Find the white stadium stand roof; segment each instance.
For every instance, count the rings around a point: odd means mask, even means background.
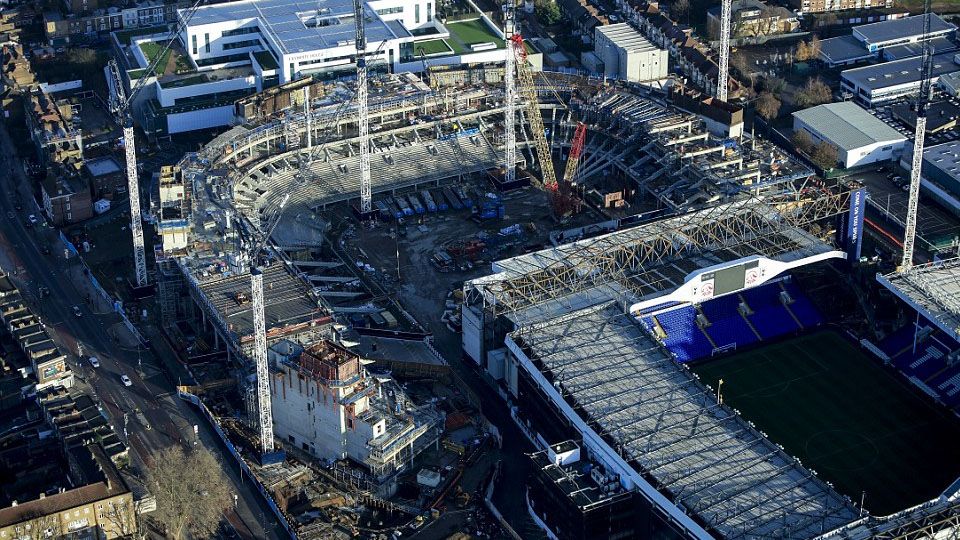
[[[786,204],[780,207],[763,200],[747,199],[724,204],[511,258],[493,263],[494,273],[471,280],[467,283],[470,294],[477,293],[493,304],[498,312],[516,315],[522,310],[542,311],[542,304],[552,300],[563,299],[557,306],[570,302],[577,304],[571,297],[596,289],[592,294],[607,294],[606,298],[629,295],[636,299],[654,296],[676,288],[691,273],[713,265],[734,261],[754,254],[785,262],[791,262],[828,253],[832,249],[802,229],[805,224],[846,211],[844,196],[825,195],[796,208]],[[516,318],[527,319],[529,313]]]
[[[624,460],[657,485],[658,490],[673,497],[673,503],[695,517],[707,531],[725,538],[810,538],[851,522],[859,515],[847,497],[841,496],[729,408],[718,403],[714,393],[674,360],[617,302],[610,302],[523,327],[509,336],[530,359],[523,369],[541,371],[586,424],[613,440]]]
[[[878,275],[878,281],[933,322],[955,339],[960,340],[960,258],[940,262],[916,266],[903,273],[893,273],[882,276]]]

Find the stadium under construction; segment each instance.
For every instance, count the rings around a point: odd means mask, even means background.
[[[256,322],[248,296],[251,249],[263,229],[271,232],[262,278],[267,346],[289,341],[306,346],[324,339],[352,348],[357,318],[382,296],[369,283],[392,272],[344,254],[344,241],[354,229],[389,227],[394,230],[460,218],[505,237],[515,231],[498,220],[509,192],[536,191],[546,207],[554,199],[539,190],[541,163],[530,107],[538,107],[550,153],[560,165],[573,153],[579,160],[572,186],[579,204],[590,209],[589,219],[555,222],[546,238],[488,258],[463,283],[458,322],[465,359],[488,378],[509,404],[515,421],[537,450],[529,455],[534,471],[526,486],[527,507],[534,521],[553,538],[607,538],[616,529],[625,537],[758,538],[840,538],[893,537],[932,525],[957,530],[960,484],[936,486],[942,497],[904,502],[905,509],[881,518],[865,512],[858,493],[843,492],[752,421],[725,402],[719,389],[700,381],[690,366],[746,349],[763,347],[821,327],[830,319],[810,299],[794,273],[810,268],[846,269],[860,258],[865,196],[861,186],[821,184],[807,166],[769,142],[742,135],[742,111],[692,104],[685,94],[545,72],[535,79],[539,104],[524,100],[514,134],[508,133],[501,71],[463,69],[428,72],[428,84],[409,75],[379,78],[369,94],[369,142],[358,131],[353,82],[318,82],[290,87],[274,113],[249,115],[250,103],[237,103],[240,123],[176,165],[169,200],[158,200],[157,284],[165,325],[192,328],[245,374],[239,381],[252,389]],[[916,311],[914,323],[876,344],[865,339],[862,346],[904,376],[945,411],[960,408],[960,363],[956,297],[935,284],[960,266],[949,262],[879,279]],[[363,144],[369,144],[372,213],[360,209]],[[422,324],[404,311],[401,301],[392,334],[427,336]],[[376,472],[387,476],[426,445],[407,438],[397,463]],[[505,173],[506,144],[516,138],[516,179]],[[420,434],[431,432],[435,415],[407,418]],[[400,280],[399,239],[395,273]]]

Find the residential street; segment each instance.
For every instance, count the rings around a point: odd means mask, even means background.
[[[242,538],[283,538],[287,535],[270,517],[269,511],[249,482],[243,483],[232,460],[213,432],[188,404],[177,398],[173,379],[164,372],[154,354],[174,355],[163,339],[152,339],[152,350],[141,347],[135,337],[125,328],[109,303],[94,292],[75,254],[67,258],[55,231],[46,226],[26,186],[27,181],[5,127],[0,129],[0,210],[4,218],[0,227],[0,267],[9,272],[22,293],[51,332],[51,336],[69,355],[68,360],[77,377],[77,386],[95,396],[116,432],[129,444],[133,470],[140,474],[151,464],[153,454],[172,444],[197,444],[193,426],[199,426],[199,440],[223,462],[234,492],[239,494],[238,507],[227,516],[230,524]],[[25,226],[28,214],[36,214],[42,223],[32,227]],[[133,381],[132,387],[125,387],[119,378],[125,374]],[[100,360],[100,368],[93,368],[88,361],[92,355]],[[50,295],[40,299],[40,286],[49,289]],[[79,306],[81,315],[75,316],[73,306]]]

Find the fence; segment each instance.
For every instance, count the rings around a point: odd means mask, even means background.
[[[114,311],[118,313],[121,318],[122,323],[141,344],[145,343],[143,336],[128,318],[122,306],[122,302],[114,298],[101,286],[91,270],[80,255],[77,248],[64,235],[61,230],[58,234],[60,240],[68,251],[76,255],[80,262],[84,274],[88,279],[94,290],[98,294],[108,303],[113,307]]]
[[[499,461],[496,465],[494,472],[485,491],[484,504],[510,536],[516,540],[522,540],[520,535],[512,528],[493,503],[492,499],[495,483],[500,471],[500,464]]]
[[[182,399],[191,403],[199,409],[209,424],[215,431],[239,466],[241,471],[241,475],[246,475],[256,487],[258,491],[287,533],[291,539],[298,538],[276,503],[252,472],[249,467],[236,448],[231,442],[213,415],[197,396],[178,389],[178,396]]]

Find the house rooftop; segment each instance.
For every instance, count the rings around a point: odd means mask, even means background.
[[[84,164],[91,175],[95,177],[104,176],[121,172],[121,168],[118,162],[112,157],[108,156],[85,161]]]

